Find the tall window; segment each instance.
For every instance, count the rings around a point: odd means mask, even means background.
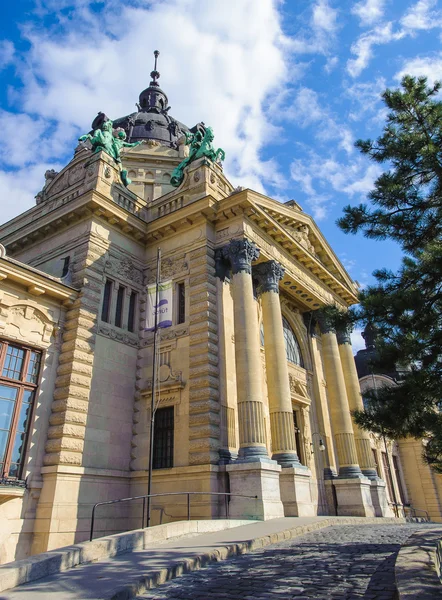
[[[153,464],[153,469],[169,468],[173,467],[174,433],[174,406],[157,409],[155,414],[154,429],[154,441]]]
[[[67,275],[69,271],[70,261],[70,256],[68,256],[64,258],[62,274],[61,277],[63,278]]]
[[[115,326],[122,328],[123,309],[124,305],[124,297],[126,292],[126,288],[120,285],[118,289],[117,296],[115,316]]]
[[[395,455],[393,455],[393,462],[396,479],[398,486],[400,498],[402,504],[405,504],[405,497],[404,490],[402,484],[401,474],[400,473],[398,457]]]
[[[177,288],[177,304],[178,308],[177,317],[177,323],[180,324],[185,322],[185,285],[182,281],[182,283],[178,283]]]
[[[107,279],[105,285],[103,299],[101,319],[103,321],[109,323],[110,319],[110,312],[111,298],[113,286],[112,280]]]
[[[389,496],[391,502],[394,502],[394,496],[392,476],[390,469],[388,458],[386,452],[382,452],[382,458],[385,478],[387,485],[388,492]]]
[[[293,410],[293,414],[294,430],[295,434],[296,450],[298,457],[300,461],[302,460],[301,455],[301,434],[299,426],[299,422],[298,411]]]
[[[0,341],[0,478],[20,479],[22,473],[32,409],[37,389],[41,360],[41,352],[13,344],[6,341]]]
[[[129,301],[128,324],[128,331],[130,332],[134,332],[135,326],[136,304],[137,297],[137,293],[133,291],[132,290]]]
[[[285,317],[283,317],[283,330],[286,350],[287,360],[292,363],[298,365],[302,367],[304,366],[300,347],[295,335],[289,323]]]

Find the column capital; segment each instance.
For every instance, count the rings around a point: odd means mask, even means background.
[[[315,311],[314,315],[319,328],[322,335],[329,333],[336,333],[336,324],[334,320],[329,315],[325,314],[320,310]]]
[[[259,250],[255,243],[247,239],[242,239],[240,240],[231,240],[230,243],[222,248],[222,253],[224,257],[230,261],[233,275],[234,275],[240,272],[245,272],[251,275],[251,264],[253,261],[258,259],[260,251]]]
[[[258,294],[269,292],[279,293],[279,281],[284,277],[285,269],[276,261],[273,260],[261,263],[253,267],[253,274],[257,279],[259,284],[258,289]]]
[[[336,330],[337,340],[339,345],[346,344],[352,345],[351,344],[351,333],[353,329],[351,325],[347,324],[343,324],[337,327],[336,326]]]

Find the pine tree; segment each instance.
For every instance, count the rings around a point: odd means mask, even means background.
[[[399,365],[406,367],[401,385],[380,389],[371,393],[365,410],[354,414],[355,421],[364,428],[393,437],[411,436],[426,439],[425,459],[438,471],[442,473],[442,415],[440,411],[442,372],[442,144],[442,102],[436,98],[442,84],[427,85],[427,79],[405,76],[400,89],[384,91],[383,99],[389,111],[383,133],[377,140],[359,140],[356,145],[369,158],[386,166],[387,170],[375,181],[374,188],[368,195],[372,205],[347,206],[337,224],[347,233],[363,232],[366,237],[381,240],[389,238],[399,243],[404,251],[402,266],[396,273],[386,270],[374,272],[377,283],[360,293],[360,308],[356,315],[364,322],[372,322],[378,330],[377,358],[374,370],[392,370]]]

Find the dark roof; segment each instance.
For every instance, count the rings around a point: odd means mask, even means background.
[[[140,93],[139,100],[137,104],[138,112],[134,112],[129,115],[113,120],[113,128],[121,128],[125,130],[128,142],[134,142],[144,140],[154,140],[165,146],[176,148],[178,139],[182,136],[185,131],[189,131],[189,128],[169,115],[170,106],[168,104],[168,98],[164,91],[159,87],[158,80],[160,74],[157,70],[157,60],[159,52],[155,50],[155,64],[154,69],[151,73],[152,80],[147,88]]]

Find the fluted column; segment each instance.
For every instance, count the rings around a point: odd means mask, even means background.
[[[356,367],[353,355],[349,329],[337,330],[337,340],[344,378],[348,401],[350,411],[363,410],[363,404]],[[378,479],[375,465],[371,448],[369,433],[359,428],[352,418],[352,423],[357,453],[359,464],[363,474],[372,479]]]
[[[283,267],[275,261],[269,261],[253,267],[253,273],[259,283],[258,291],[261,296],[264,332],[264,340],[268,395],[272,444],[272,458],[284,467],[302,466],[296,452],[296,447],[288,370],[279,294],[279,282],[285,273]]]
[[[222,249],[224,258],[230,261],[232,272],[232,291],[234,311],[234,332],[239,432],[240,447],[239,452],[239,460],[246,461],[253,461],[261,457],[268,458],[266,446],[262,392],[262,370],[258,340],[258,319],[253,292],[251,272],[251,263],[259,257],[259,251],[256,245],[246,239],[241,240],[233,240]]]
[[[339,478],[361,477],[362,473],[359,466],[353,430],[353,426],[350,412],[345,383],[335,330],[329,322],[322,316],[318,316],[318,322],[320,327],[324,365],[330,408],[330,414],[339,464]]]

